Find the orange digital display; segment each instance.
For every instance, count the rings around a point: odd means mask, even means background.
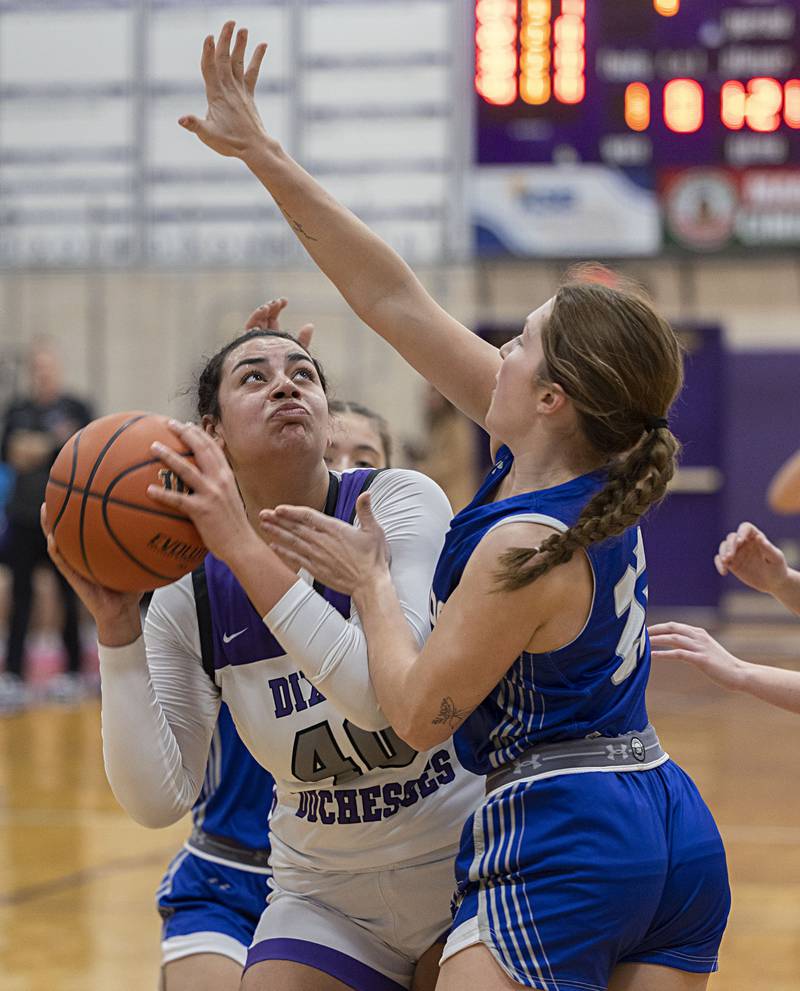
[[[681,0],[653,0],[653,6],[656,12],[661,15],[667,17],[675,16],[679,12]]]
[[[670,81],[664,86],[663,95],[663,108],[664,120],[668,128],[673,132],[682,134],[693,133],[699,130],[702,125],[704,117],[704,95],[702,86],[695,80],[687,78],[678,78]]]
[[[800,79],[789,80],[785,85],[784,90],[784,119],[786,124],[793,129],[800,129]]]
[[[792,166],[800,161],[800,0],[584,0],[475,0],[475,87],[480,98],[477,123],[480,162],[604,162],[621,167],[727,165],[737,169],[753,166]]]
[[[650,91],[648,86],[641,82],[633,82],[628,85],[625,92],[625,122],[631,130],[642,132],[649,127],[651,118],[650,101]]]

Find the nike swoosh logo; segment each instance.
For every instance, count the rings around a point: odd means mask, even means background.
[[[249,628],[245,628],[231,635],[223,634],[223,643],[228,644],[237,637],[244,633]]]

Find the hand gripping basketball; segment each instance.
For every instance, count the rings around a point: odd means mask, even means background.
[[[66,442],[52,467],[46,491],[46,518],[60,556],[69,568],[91,584],[120,592],[144,592],[172,582],[201,564],[207,551],[195,527],[186,515],[158,506],[147,493],[150,483],[167,490],[181,484],[149,449],[155,440],[180,448],[181,441],[169,430],[167,417],[141,412],[126,412],[100,418],[87,425]],[[182,452],[189,456],[191,452],[183,446]]]
[[[194,424],[171,420],[168,425],[182,447],[192,453],[193,460],[164,443],[154,442],[151,451],[182,484],[168,489],[154,484],[148,488],[147,495],[163,507],[191,519],[207,549],[218,558],[225,560],[243,543],[254,540],[255,534],[250,525],[234,475],[222,450],[204,431]]]

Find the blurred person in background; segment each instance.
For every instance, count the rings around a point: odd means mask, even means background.
[[[324,460],[328,467],[336,471],[344,471],[355,468],[385,468],[391,466],[392,440],[387,421],[380,415],[357,401],[333,400],[328,404],[331,417],[331,433]]]
[[[800,672],[745,661],[731,654],[704,629],[677,622],[668,622],[649,627],[653,660],[662,662],[679,661],[689,663],[721,687],[751,695],[775,706],[800,714]],[[715,565],[721,575],[733,574],[747,586],[771,596],[793,613],[800,615],[800,572],[788,567],[784,554],[753,523],[745,522],[723,539],[715,559]]]
[[[769,507],[773,512],[783,515],[800,513],[800,451],[797,451],[787,459],[772,478],[767,493],[767,500]]]
[[[424,439],[418,444],[406,444],[409,466],[431,477],[446,493],[455,514],[471,501],[478,483],[475,460],[476,448],[479,435],[471,421],[431,385],[427,385],[425,394]]]
[[[12,585],[5,671],[0,677],[0,709],[13,709],[25,704],[29,695],[22,675],[25,649],[33,602],[33,573],[39,565],[49,568],[55,576],[63,608],[62,638],[67,658],[66,672],[50,681],[47,694],[58,700],[69,701],[82,697],[83,689],[80,675],[81,655],[77,598],[69,585],[54,567],[47,554],[46,543],[39,524],[39,507],[43,501],[50,468],[59,450],[70,436],[93,418],[92,410],[86,402],[63,391],[60,362],[53,343],[43,339],[34,342],[28,356],[29,392],[11,402],[4,412],[0,456],[14,471],[14,482],[7,505],[6,560],[12,572]]]

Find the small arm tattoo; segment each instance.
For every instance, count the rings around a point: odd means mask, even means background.
[[[306,231],[302,224],[294,219],[282,205],[278,200],[274,201],[296,234],[310,241],[317,241],[318,239]]]
[[[467,710],[458,710],[453,699],[448,696],[442,699],[438,715],[432,721],[433,725],[447,724],[454,731],[468,714]]]

